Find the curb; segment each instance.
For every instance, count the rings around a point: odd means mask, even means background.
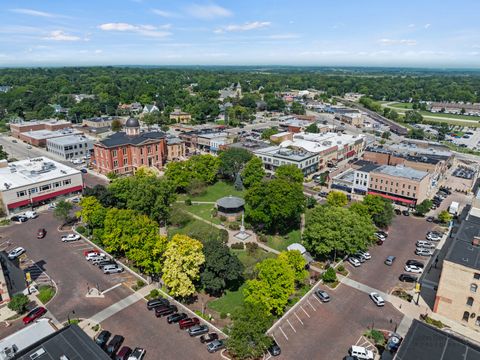
[[[164,296],[188,313],[195,317],[198,317],[200,321],[205,323],[216,331],[221,334],[226,338],[229,337],[221,330],[206,320],[199,316],[194,312],[190,309],[176,300],[168,294],[163,291],[161,288],[156,289]],[[113,258],[113,256],[81,234],[76,231],[76,228],[72,228],[72,231],[77,234],[83,239],[87,242],[93,247],[107,254]],[[136,277],[141,280],[148,284],[149,282],[148,280],[131,269],[123,263],[117,260],[116,261],[120,264],[129,272]],[[141,297],[145,300],[145,296]]]

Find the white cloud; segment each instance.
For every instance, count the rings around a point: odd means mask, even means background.
[[[180,15],[179,14],[168,11],[166,11],[159,9],[152,9],[152,11],[153,13],[162,17],[169,18],[173,18],[180,17]]]
[[[168,24],[158,27],[151,25],[137,25],[126,23],[106,23],[98,26],[101,30],[106,31],[131,32],[140,34],[145,36],[152,37],[156,37],[160,38],[169,36],[171,33],[167,31],[162,31],[170,28],[172,25]]]
[[[417,41],[412,39],[395,39],[383,38],[379,40],[379,41],[381,45],[402,45],[413,46],[417,45]]]
[[[234,24],[219,28],[214,31],[215,33],[234,32],[248,31],[263,28],[271,26],[271,22],[263,22],[255,21],[253,22],[249,22],[239,25],[238,24]]]
[[[229,17],[234,14],[229,10],[220,6],[213,4],[202,5],[194,4],[187,7],[186,11],[190,16],[201,19],[207,20],[217,18],[225,17]]]
[[[300,35],[298,34],[288,33],[286,34],[277,34],[269,35],[268,38],[271,39],[278,40],[282,40],[295,39],[300,38]]]
[[[425,30],[426,29],[430,28],[431,24],[429,23],[428,23],[424,25]]]
[[[100,54],[103,53],[103,50],[99,49],[97,49],[93,52],[96,54]]]
[[[51,13],[40,11],[32,9],[22,8],[17,8],[13,9],[10,9],[10,11],[15,13],[33,16],[39,17],[43,17],[52,18],[58,16],[58,15]]]
[[[45,40],[64,41],[77,41],[82,40],[80,36],[71,35],[66,33],[61,30],[56,30],[51,32],[48,36],[44,38]]]
[[[412,23],[408,25],[408,28],[414,28],[415,26],[416,25]]]

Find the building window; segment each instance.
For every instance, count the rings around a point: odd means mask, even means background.
[[[71,179],[66,179],[68,180],[64,180],[63,183],[64,186],[72,184],[71,183]]]
[[[466,305],[469,306],[473,306],[474,299],[472,298],[474,297],[468,297],[467,300]]]
[[[143,155],[143,148],[140,148],[140,155]]]
[[[61,185],[61,182],[56,182],[54,183],[53,184],[54,188],[61,187],[62,183]]]
[[[415,187],[414,185],[413,190],[416,190],[416,186]]]
[[[403,184],[403,188],[405,188],[405,184]]]
[[[127,164],[127,159],[123,159],[123,166],[126,166]]]
[[[476,280],[480,279],[480,273],[475,273],[474,275],[474,279],[478,279]]]
[[[33,194],[38,192],[38,188],[31,188],[28,190],[29,194]]]
[[[476,326],[480,326],[480,316],[477,316],[477,318],[475,324]]]
[[[152,153],[151,152],[151,146],[148,146],[147,149],[148,154]]]
[[[399,185],[398,181],[396,184],[396,187],[400,186]]]
[[[411,189],[411,185],[408,185],[408,189]]]
[[[112,156],[115,157],[117,156],[117,150],[113,150],[112,152]]]
[[[113,167],[116,168],[118,167],[118,162],[119,161],[115,160],[113,162]]]
[[[470,286],[470,290],[472,293],[476,293],[478,288],[479,287],[475,284],[471,284]]]
[[[122,150],[123,155],[126,155],[127,153],[127,149],[125,146]]]
[[[51,187],[51,185],[49,184],[44,185],[40,186],[40,191],[45,191],[50,189]]]
[[[466,310],[463,314],[462,321],[464,321],[468,322],[470,315],[471,314],[467,311]]]
[[[17,197],[21,197],[26,196],[27,192],[24,190],[20,191],[17,192]]]

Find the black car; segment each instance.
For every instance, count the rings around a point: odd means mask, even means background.
[[[410,214],[408,210],[403,210],[402,213],[404,216],[409,216]]]
[[[124,337],[120,335],[115,335],[110,341],[108,344],[108,346],[106,348],[106,352],[110,357],[114,357],[120,348],[124,341]]]
[[[277,344],[275,340],[272,340],[272,345],[268,348],[268,352],[269,352],[271,356],[279,356],[281,353],[281,349],[278,344]]]
[[[155,316],[158,317],[169,315],[177,312],[178,310],[176,306],[174,305],[170,305],[166,306],[163,306],[155,308]]]
[[[21,223],[25,222],[29,219],[25,216],[21,215],[17,215],[10,218],[10,219],[12,222]]]
[[[394,210],[396,215],[401,215],[401,213],[402,213],[400,209],[396,208]]]
[[[425,265],[424,264],[424,263],[417,260],[407,260],[406,263],[407,266],[410,266],[411,265],[419,267],[423,269]]]
[[[417,281],[418,279],[418,277],[408,274],[402,274],[399,276],[399,280],[403,282],[410,282],[412,283]]]
[[[105,330],[102,330],[95,339],[95,343],[101,347],[101,348],[105,348],[106,345],[108,341],[111,336],[111,334],[109,331]]]
[[[187,318],[188,316],[187,314],[183,313],[176,313],[172,314],[167,317],[167,321],[169,324],[176,323],[177,323],[182,320]]]
[[[170,305],[168,299],[163,298],[159,297],[148,301],[147,304],[147,309],[150,310],[162,306],[166,306]]]
[[[216,333],[211,333],[207,334],[200,336],[200,342],[206,344],[211,342],[215,340],[218,340],[218,334]]]

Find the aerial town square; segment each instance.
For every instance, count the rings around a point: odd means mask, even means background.
[[[332,2],[322,1],[138,0],[68,1],[0,1],[0,360],[216,360],[480,360],[480,69],[480,1],[458,0]]]

